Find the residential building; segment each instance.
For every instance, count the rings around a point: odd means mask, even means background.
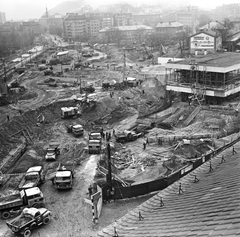
[[[153,28],[145,25],[130,25],[132,26],[127,26],[109,27],[105,28],[99,31],[100,35],[100,39],[101,38],[103,42],[114,42],[114,40],[119,40],[127,42],[132,42],[142,37],[143,38],[146,34],[150,34],[154,32]]]
[[[183,30],[183,24],[182,24],[178,22],[161,22],[156,25],[156,32],[161,33],[163,35],[168,36],[166,37],[171,38],[172,36],[176,36],[176,35],[179,31]]]
[[[182,26],[189,27],[193,33],[194,31],[195,33],[196,26],[198,25],[197,16],[198,12],[198,8],[196,7],[188,7],[188,9],[186,10],[182,10],[177,13],[176,21],[182,24],[184,25]]]
[[[199,28],[199,30],[211,30],[213,31],[220,32],[225,29],[225,27],[221,22],[217,21],[211,21],[209,22],[205,25]]]
[[[165,65],[166,69],[166,91],[173,91],[181,93],[183,101],[188,101],[189,97],[193,98],[208,104],[219,104],[226,100],[229,96],[234,95],[240,92],[240,88],[239,84],[240,80],[240,59],[239,54],[235,53],[227,52],[222,53],[218,53],[198,56],[196,57],[186,58],[180,61],[174,62],[170,62]]]
[[[156,23],[156,22],[160,22],[161,18],[161,15],[163,14],[133,14],[132,17],[132,24],[135,25],[149,25],[147,26],[155,27]]]
[[[29,33],[33,35],[37,35],[41,33],[42,32],[40,26],[39,22],[29,21],[27,22],[22,22],[22,26],[23,30],[25,30],[29,32]]]
[[[113,26],[117,26],[115,27],[122,26],[128,26],[133,25],[133,23],[132,14],[130,13],[117,13],[113,15]]]
[[[214,53],[222,50],[222,37],[216,31],[208,30],[201,30],[195,34],[190,36],[190,53],[193,54],[197,55],[202,54]]]
[[[5,13],[4,12],[0,12],[0,25],[4,24],[6,21]]]

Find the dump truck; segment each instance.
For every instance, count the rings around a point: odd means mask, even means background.
[[[116,142],[123,143],[136,140],[138,138],[142,136],[142,133],[136,133],[133,131],[125,130],[121,132],[119,132],[115,134]]]
[[[82,125],[78,124],[73,125],[69,124],[65,124],[66,128],[68,133],[74,133],[72,134],[76,137],[82,136],[84,134],[84,130]]]
[[[39,186],[40,184],[44,183],[45,179],[45,177],[43,173],[43,167],[41,166],[34,166],[29,168],[21,181],[19,185],[19,190],[26,189]]]
[[[53,183],[56,189],[72,189],[73,184],[74,172],[74,164],[72,163],[59,163],[59,165],[57,169],[57,171],[54,178],[53,179]]]
[[[51,142],[48,147],[46,152],[45,159],[46,160],[56,160],[57,157],[60,153],[60,147],[59,149],[60,144],[55,142]]]
[[[89,150],[89,154],[100,154],[101,151],[102,141],[101,133],[99,132],[91,132],[89,133],[88,146]]]
[[[81,114],[78,108],[79,107],[62,107],[61,110],[61,118],[65,119],[70,118],[72,118],[80,116]]]
[[[31,207],[33,208],[24,208],[21,214],[13,219],[9,221],[6,222],[7,226],[16,234],[19,234],[25,237],[30,237],[33,229],[41,225],[46,225],[50,222],[51,218],[51,213],[48,209],[44,208],[38,208],[40,209],[35,208]]]
[[[17,212],[22,211],[20,210],[24,207],[35,207],[37,208],[42,206],[44,202],[43,195],[39,188],[37,187],[33,187],[35,188],[30,188],[25,190],[21,190],[20,192],[6,196],[0,197],[0,210],[1,216],[3,219],[7,219],[11,217],[11,215],[16,213]]]

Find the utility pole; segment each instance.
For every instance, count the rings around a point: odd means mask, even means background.
[[[108,171],[107,178],[107,182],[109,185],[112,192],[112,179],[111,164],[111,153],[110,148],[110,144],[108,141],[107,148],[108,162]]]
[[[123,82],[125,80],[125,76],[126,62],[126,53],[124,48],[123,47],[124,52],[123,57],[124,60],[123,65]]]

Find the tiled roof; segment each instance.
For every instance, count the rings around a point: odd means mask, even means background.
[[[104,237],[114,236],[114,227],[119,237],[167,237],[180,236],[184,237],[191,236],[213,236],[217,237],[224,236],[240,236],[240,160],[238,154],[232,156],[232,150],[228,150],[228,155],[225,155],[225,162],[221,162],[221,157],[213,158],[211,162],[212,171],[210,173],[210,163],[207,162],[192,172],[159,193],[114,223],[99,232],[97,236]],[[235,150],[240,153],[240,144],[235,144]],[[183,193],[179,194],[179,185],[181,183]],[[139,212],[144,219],[139,220]],[[195,175],[199,181],[194,183]],[[162,197],[164,205],[160,206],[161,200]]]
[[[220,30],[225,29],[224,25],[221,23],[217,21],[212,21],[207,24],[199,28],[201,29],[205,29]]]
[[[181,27],[184,25],[178,22],[161,22],[157,24],[156,28],[168,28],[172,27],[173,28],[177,27]]]

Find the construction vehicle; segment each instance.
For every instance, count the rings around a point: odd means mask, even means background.
[[[59,163],[59,165],[57,169],[57,171],[54,178],[53,179],[53,183],[56,189],[71,189],[73,185],[74,171],[74,164],[72,163],[68,163],[62,164],[64,163]]]
[[[32,207],[33,208],[24,208],[21,214],[13,219],[9,221],[6,222],[7,226],[16,234],[19,234],[25,237],[30,237],[33,229],[41,225],[46,225],[50,222],[51,212],[45,208],[41,208],[37,209]]]
[[[123,143],[133,141],[142,136],[142,133],[136,133],[133,131],[125,130],[121,132],[119,132],[115,134],[116,142]]]
[[[43,167],[41,166],[34,166],[29,168],[18,186],[19,190],[26,189],[39,186],[40,184],[44,183],[45,179],[45,176],[43,174]]]
[[[47,150],[47,152],[45,156],[45,160],[56,160],[57,157],[60,153],[59,143],[53,142],[51,142],[48,147]]]
[[[78,124],[73,125],[65,124],[66,128],[68,133],[74,133],[72,134],[76,137],[81,136],[84,134],[84,130],[82,125]]]
[[[69,118],[72,118],[80,116],[81,114],[78,108],[79,107],[65,107],[61,108],[61,118],[65,119]]]
[[[99,132],[91,132],[89,133],[88,146],[89,150],[89,154],[100,154],[101,151],[102,141],[101,133]]]
[[[84,87],[82,87],[82,90],[86,92],[91,93],[95,92],[95,87],[94,89],[93,85],[89,84],[91,85],[87,85]]]
[[[16,213],[17,212],[22,211],[20,210],[24,207],[33,207],[37,208],[42,206],[44,202],[43,195],[39,188],[37,187],[33,187],[35,188],[30,188],[25,190],[21,190],[20,192],[6,196],[0,197],[0,210],[1,216],[3,219],[7,219],[11,217],[11,215]]]

